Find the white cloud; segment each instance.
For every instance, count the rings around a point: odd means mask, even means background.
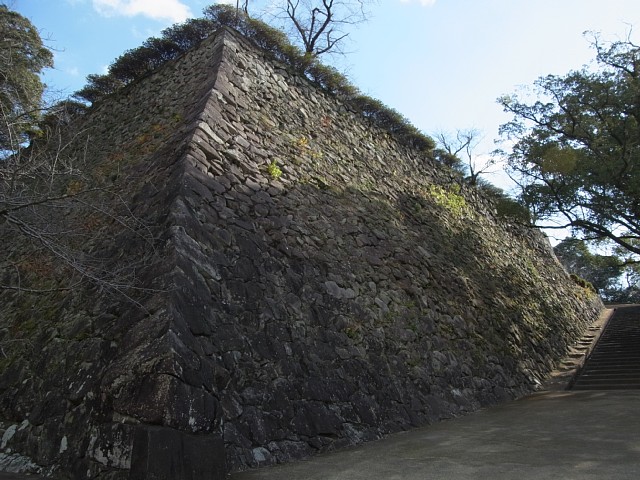
[[[74,66],[66,69],[66,73],[72,76],[79,76],[80,74],[79,68]]]
[[[433,6],[436,2],[436,0],[417,0],[417,3],[421,4],[423,6]],[[412,3],[416,0],[400,0],[401,3]]]
[[[108,16],[132,16],[141,15],[149,17],[156,20],[169,20],[173,22],[181,22],[192,16],[192,14],[188,6],[184,4],[179,0],[93,0],[93,6],[101,15]]]

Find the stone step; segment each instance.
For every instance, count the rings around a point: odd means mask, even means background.
[[[626,308],[614,313],[605,327],[603,332],[594,349],[586,360],[585,364],[574,381],[571,388],[575,390],[597,390],[640,389],[640,308]]]
[[[630,386],[625,384],[613,385],[602,385],[581,384],[572,386],[572,390],[635,390],[640,389],[640,385],[638,386]]]

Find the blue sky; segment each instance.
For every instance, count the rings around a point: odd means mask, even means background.
[[[640,0],[380,0],[371,9],[371,20],[352,31],[347,57],[337,60],[338,65],[363,92],[380,100],[409,118],[415,125],[427,134],[473,128],[480,130],[485,138],[476,151],[480,155],[490,152],[497,137],[499,125],[509,120],[496,102],[496,97],[514,92],[519,85],[531,85],[536,78],[549,74],[564,74],[591,61],[594,53],[582,33],[589,30],[601,32],[603,38],[611,40],[630,38],[640,45]],[[68,95],[81,88],[88,73],[103,73],[108,65],[126,50],[137,47],[149,36],[156,35],[164,28],[189,17],[200,16],[203,8],[213,2],[209,0],[10,0],[5,3],[31,20],[40,30],[48,45],[55,50],[55,68],[45,73],[45,81],[59,95]],[[507,186],[503,176],[497,174],[487,179],[501,186]]]

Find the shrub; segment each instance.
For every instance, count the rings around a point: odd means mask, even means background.
[[[87,78],[88,84],[79,91],[74,94],[73,97],[90,103],[94,103],[105,96],[113,93],[123,86],[123,83],[111,75],[104,75],[90,74]]]
[[[267,167],[267,170],[269,174],[272,178],[277,180],[277,179],[281,177],[282,173],[282,171],[278,165],[277,164],[276,160],[274,158]]]
[[[378,100],[365,95],[358,95],[349,100],[349,104],[359,113],[371,121],[371,123],[387,131],[396,139],[403,144],[421,151],[432,151],[435,147],[435,142],[429,137],[423,134],[414,126],[405,117],[395,110],[388,107]]]
[[[480,182],[476,186],[493,205],[496,210],[497,215],[501,218],[514,221],[518,223],[529,225],[531,224],[531,213],[525,206],[516,200],[510,197],[501,189],[487,182]]]
[[[140,78],[199,43],[221,27],[232,27],[253,42],[273,59],[284,63],[329,93],[341,97],[355,110],[371,121],[374,125],[387,131],[398,141],[420,151],[431,151],[436,146],[431,138],[423,134],[398,112],[386,106],[380,101],[358,94],[358,89],[351,84],[346,77],[333,67],[324,65],[311,54],[306,54],[290,43],[285,33],[249,16],[229,5],[216,4],[203,9],[204,18],[190,20],[163,30],[160,38],[153,37],[144,42],[142,46],[125,52],[110,66],[108,75],[89,75],[88,84],[74,96],[92,103],[126,85]]]
[[[513,199],[508,197],[504,197],[497,200],[495,204],[497,215],[503,218],[511,219],[523,224],[530,225],[532,220],[530,211],[525,206]]]
[[[213,22],[206,18],[199,18],[197,19],[190,19],[181,24],[177,24],[167,28],[161,32],[163,38],[170,40],[174,44],[183,52],[195,47],[210,35],[215,29]]]
[[[347,97],[352,97],[357,94],[358,90],[350,83],[346,77],[333,67],[324,65],[315,59],[307,68],[306,72],[309,79],[326,91],[332,94]]]
[[[469,212],[469,208],[465,199],[461,194],[459,185],[455,184],[448,188],[446,188],[440,185],[432,184],[428,189],[427,193],[434,203],[447,210],[455,216],[460,218]]]
[[[574,283],[580,287],[585,289],[594,293],[598,293],[596,289],[593,285],[593,284],[577,275],[572,273],[570,276]]]

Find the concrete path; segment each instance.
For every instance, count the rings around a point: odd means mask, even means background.
[[[539,393],[511,403],[431,426],[389,436],[381,440],[343,451],[320,455],[301,462],[234,474],[230,480],[442,480],[465,479],[509,480],[558,479],[566,480],[639,479],[640,475],[640,390],[630,391],[566,391]]]

